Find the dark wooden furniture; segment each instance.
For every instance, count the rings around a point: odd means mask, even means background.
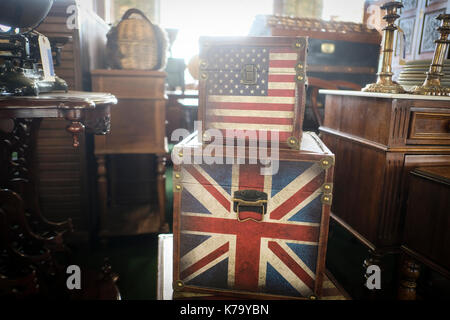
[[[332,210],[332,218],[344,227],[369,248],[371,253],[365,263],[370,264],[377,264],[386,253],[397,252],[402,242],[402,229],[404,217],[405,202],[408,192],[407,176],[410,171],[417,167],[437,166],[450,164],[450,99],[443,97],[427,97],[407,95],[375,94],[352,91],[330,91],[324,90],[320,92],[326,95],[325,116],[324,123],[320,130],[324,142],[336,156],[334,196]]]
[[[450,278],[450,238],[450,166],[443,167],[433,167],[417,168],[409,174],[409,192],[406,210],[405,225],[402,244],[402,250],[405,254],[401,272],[401,279],[399,287],[399,299],[411,300],[416,298],[417,279],[420,274],[420,263],[425,265],[445,276],[446,278]]]
[[[319,96],[319,90],[324,89],[333,90],[346,89],[361,90],[361,86],[351,82],[339,80],[331,81],[313,77],[308,77],[308,89],[311,109],[314,114],[315,119],[320,127],[323,123],[323,111],[324,105],[323,100],[321,96]]]
[[[36,150],[36,163],[39,173],[39,179],[37,185],[40,192],[41,204],[48,218],[54,220],[64,220],[71,217],[76,230],[72,237],[71,241],[88,241],[93,232],[95,224],[92,191],[95,184],[95,160],[92,149],[93,137],[89,134],[81,133],[79,138],[81,143],[80,148],[74,148],[69,145],[71,137],[64,132],[67,122],[60,118],[46,118],[41,121]],[[56,0],[53,5],[47,17],[37,30],[51,39],[57,37],[69,38],[68,43],[62,47],[60,66],[55,66],[55,73],[62,78],[67,81],[70,90],[91,91],[91,85],[90,70],[104,67],[104,55],[106,44],[106,35],[110,26],[85,5],[80,6],[75,0]]]
[[[166,105],[165,88],[165,73],[158,71],[124,70],[92,70],[93,90],[98,91],[112,92],[118,99],[118,104],[112,111],[111,126],[114,128],[109,136],[95,136],[95,151],[98,167],[98,185],[99,205],[101,217],[100,226],[100,236],[130,235],[134,234],[151,233],[168,230],[168,226],[165,220],[165,163],[168,150],[165,134],[165,109]],[[156,155],[157,163],[153,168],[149,154]]]
[[[55,258],[57,253],[67,253],[62,236],[71,231],[72,224],[70,219],[63,222],[54,222],[47,220],[41,210],[36,184],[39,179],[38,169],[35,164],[36,148],[39,126],[44,118],[63,118],[67,125],[65,134],[70,137],[69,147],[79,147],[80,143],[79,137],[85,130],[97,134],[105,134],[109,132],[110,106],[118,101],[111,94],[78,92],[71,91],[67,93],[51,93],[38,96],[16,97],[0,97],[0,246],[1,250],[0,267],[0,291],[7,296],[21,297],[39,293],[56,298],[60,296],[60,290],[64,290],[65,286],[61,279],[61,260]],[[35,275],[40,287],[36,286]],[[19,290],[17,286],[26,288]],[[30,271],[24,273],[25,268]]]

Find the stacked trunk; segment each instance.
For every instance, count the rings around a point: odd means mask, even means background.
[[[201,43],[199,119],[203,121],[202,132],[192,134],[176,146],[173,153],[174,169],[174,288],[177,294],[191,292],[253,298],[288,298],[313,299],[321,296],[324,271],[330,206],[332,199],[334,156],[315,134],[301,131],[305,100],[307,37],[248,37],[244,38],[202,38]]]

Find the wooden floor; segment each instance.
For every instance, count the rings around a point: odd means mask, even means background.
[[[215,296],[208,294],[186,293],[173,293],[172,284],[173,238],[173,234],[160,234],[158,242],[158,268],[157,291],[157,299],[160,300],[185,299],[214,299]],[[323,295],[321,300],[351,300],[350,296],[346,293],[329,272],[327,272],[324,279],[323,288]]]

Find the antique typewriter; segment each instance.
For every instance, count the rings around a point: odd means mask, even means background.
[[[19,96],[38,95],[45,92],[51,92],[60,90],[67,91],[68,87],[66,82],[54,74],[53,56],[58,64],[59,62],[61,47],[68,39],[54,39],[50,41],[43,35],[34,30],[46,17],[53,3],[53,0],[0,0],[0,96],[9,96],[14,95]]]

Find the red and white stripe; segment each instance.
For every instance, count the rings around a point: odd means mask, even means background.
[[[292,135],[294,118],[295,113],[294,108],[296,101],[296,83],[295,79],[296,73],[295,67],[297,62],[297,53],[288,50],[278,49],[270,51],[269,56],[268,90],[266,96],[244,96],[222,95],[212,95],[208,97],[207,106],[207,129],[211,128],[222,130],[226,134],[226,129],[243,130],[257,130],[271,132],[278,131],[280,141],[285,141]]]

